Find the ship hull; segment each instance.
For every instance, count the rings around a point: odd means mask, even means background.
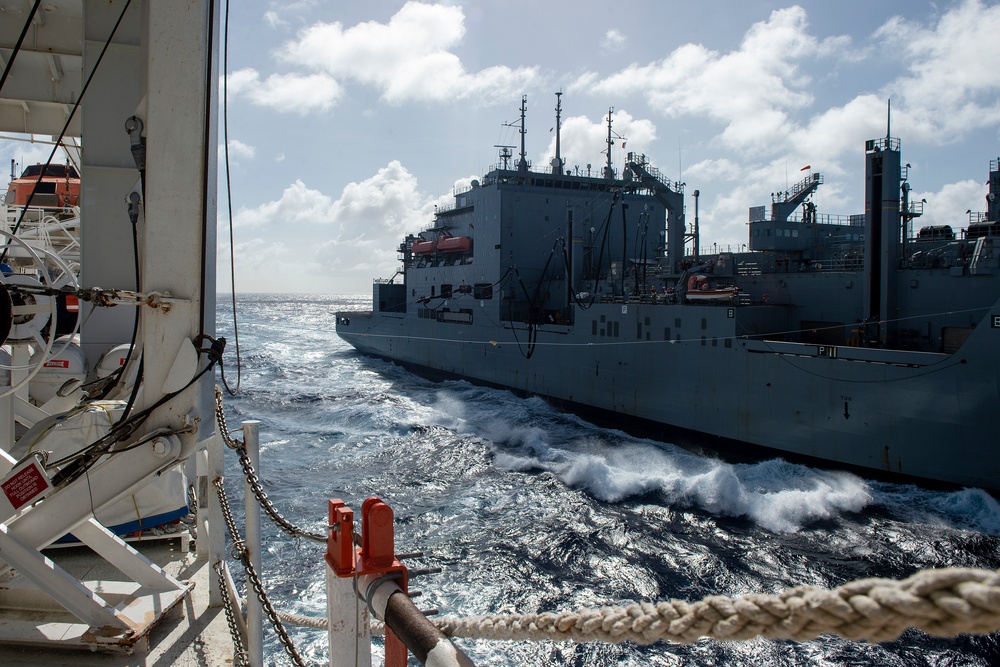
[[[735,335],[735,309],[715,306],[602,303],[577,313],[574,326],[539,326],[529,353],[528,331],[522,325],[445,327],[439,322],[401,316],[346,314],[338,320],[338,333],[358,350],[422,370],[544,397],[613,415],[618,419],[676,429],[837,465],[953,484],[1000,491],[1000,473],[995,464],[993,406],[1000,404],[995,330],[985,318],[955,354],[871,349],[756,340]]]

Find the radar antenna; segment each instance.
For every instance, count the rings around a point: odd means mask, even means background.
[[[512,156],[512,150],[515,146],[503,145],[495,145],[493,146],[499,148],[499,157],[501,161],[501,167],[504,171],[509,169],[509,162]]]

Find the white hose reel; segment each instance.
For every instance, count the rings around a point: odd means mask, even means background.
[[[10,303],[10,328],[3,343],[20,344],[34,343],[43,352],[36,363],[24,365],[10,365],[0,364],[1,369],[27,371],[27,375],[13,385],[0,392],[0,398],[10,395],[25,385],[39,372],[52,349],[56,336],[57,299],[40,292],[47,286],[70,285],[75,291],[79,285],[77,278],[63,260],[53,252],[39,248],[34,248],[8,232],[0,230],[0,235],[9,241],[4,246],[9,249],[16,246],[18,256],[29,258],[45,282],[27,274],[13,274],[0,277],[0,289],[4,294],[0,299],[0,314],[5,314],[7,299]],[[19,291],[11,293],[10,286],[29,287],[40,291],[38,293]],[[53,277],[46,260],[53,263],[59,272]],[[51,321],[47,334],[43,336],[42,332]],[[44,261],[39,253],[45,256]]]

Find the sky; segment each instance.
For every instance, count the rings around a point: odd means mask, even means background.
[[[701,0],[697,2],[559,0],[330,2],[326,0],[243,0],[230,7],[227,89],[236,292],[369,294],[373,278],[390,278],[399,265],[396,249],[404,236],[431,225],[434,206],[450,202],[454,190],[485,174],[498,161],[496,145],[516,145],[521,95],[527,95],[527,157],[539,169],[554,157],[555,92],[562,91],[562,152],[569,168],[603,165],[609,108],[618,140],[612,158],[620,171],[626,150],[642,153],[669,178],[698,190],[702,246],[746,243],[748,207],[770,204],[770,195],[800,181],[806,164],[825,178],[814,199],[821,214],[863,214],[864,140],[884,137],[890,99],[892,136],[900,138],[914,198],[927,200],[924,216],[914,224],[968,225],[967,211],[984,211],[989,162],[1000,152],[1000,4],[983,0],[858,0],[789,2]],[[218,268],[220,293],[230,290],[229,218],[224,181],[220,180]],[[0,142],[0,154],[27,152]]]

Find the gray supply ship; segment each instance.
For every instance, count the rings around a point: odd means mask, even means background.
[[[697,433],[699,443],[748,451],[761,447],[788,455],[945,483],[1000,490],[1000,462],[996,433],[1000,393],[1000,160],[991,162],[986,213],[972,214],[967,230],[935,225],[913,230],[924,203],[912,201],[898,139],[889,136],[865,142],[865,214],[852,216],[821,216],[810,199],[824,179],[813,171],[788,191],[773,194],[769,214],[764,206],[750,208],[748,247],[740,252],[698,253],[698,190],[694,190],[694,224],[686,223],[684,184],[668,180],[641,155],[631,153],[619,175],[611,161],[612,128],[608,113],[608,161],[600,174],[569,173],[559,151],[560,108],[557,104],[556,155],[547,170],[531,170],[524,152],[525,102],[522,98],[519,160],[509,146],[500,147],[500,164],[456,194],[453,208],[437,210],[432,226],[406,238],[399,247],[402,266],[394,277],[374,281],[372,313],[338,312],[337,333],[359,351],[395,361],[422,372],[508,388],[614,417],[622,427],[636,427],[679,443]]]

